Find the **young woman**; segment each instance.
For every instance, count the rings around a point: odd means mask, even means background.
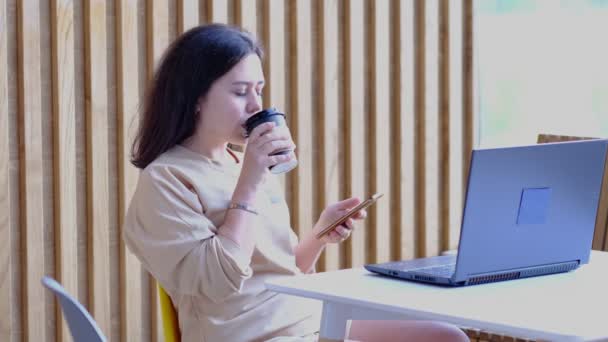
[[[319,256],[328,243],[338,243],[348,238],[353,228],[352,219],[319,240],[313,235],[361,201],[355,197],[327,206],[309,235],[299,240],[291,228],[288,209],[277,181],[269,171],[270,166],[296,158],[294,153],[271,156],[273,151],[295,147],[288,130],[270,123],[259,125],[246,139],[243,126],[246,120],[261,109],[264,78],[261,62],[263,51],[252,36],[236,28],[222,25],[210,25],[194,28],[180,36],[168,49],[156,73],[144,105],[138,133],[133,146],[133,164],[142,170],[125,220],[124,238],[129,248],[169,294],[176,308],[183,341],[317,341],[320,322],[320,305],[315,301],[274,293],[265,289],[264,282],[268,279],[312,272]],[[375,339],[374,330],[401,329],[401,338],[436,340],[442,338],[457,340],[464,336],[457,328],[437,323],[353,322],[351,332],[369,340]],[[229,144],[246,145],[244,154],[237,154],[229,149]],[[364,219],[366,212],[360,212],[353,219]]]

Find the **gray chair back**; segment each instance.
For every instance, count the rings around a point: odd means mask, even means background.
[[[74,341],[78,342],[82,341],[101,342],[106,342],[106,339],[94,320],[85,308],[74,298],[65,291],[65,290],[57,281],[50,277],[44,276],[41,281],[43,285],[54,293],[58,299],[64,316],[69,328]]]

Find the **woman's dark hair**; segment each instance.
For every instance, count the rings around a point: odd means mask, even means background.
[[[198,121],[198,113],[196,113],[197,100],[208,92],[212,84],[231,69],[246,56],[254,53],[263,59],[263,50],[255,38],[248,33],[235,27],[219,24],[211,24],[190,29],[175,40],[166,51],[155,73],[153,81],[147,90],[140,116],[138,131],[131,150],[131,163],[142,170],[160,155],[185,139],[193,135]]]

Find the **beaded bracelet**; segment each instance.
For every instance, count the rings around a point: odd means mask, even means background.
[[[228,205],[228,209],[237,209],[246,211],[253,214],[258,215],[258,211],[256,210],[252,207],[245,204],[239,203],[235,203],[233,202]]]

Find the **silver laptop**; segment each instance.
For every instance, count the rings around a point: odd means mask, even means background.
[[[403,261],[364,265],[367,270],[383,275],[409,280],[453,286],[470,285],[571,271],[588,262],[593,238],[608,145],[608,139],[592,140],[489,149],[473,150],[461,228],[459,247],[456,255],[441,256]]]

